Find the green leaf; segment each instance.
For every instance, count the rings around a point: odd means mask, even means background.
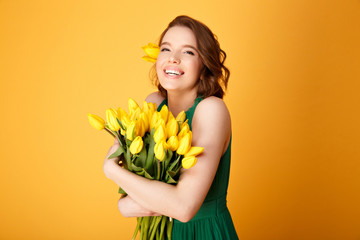
[[[119,192],[118,190],[119,194],[126,194],[127,196],[127,194],[120,186],[119,188]]]
[[[111,159],[119,156],[124,153],[125,150],[124,149],[122,146],[118,146],[120,147],[112,154],[107,158],[110,159]]]
[[[142,168],[137,166],[133,163],[131,163],[131,167],[133,171],[138,172],[142,171]]]

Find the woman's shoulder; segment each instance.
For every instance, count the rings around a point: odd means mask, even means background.
[[[213,119],[222,123],[223,124],[230,124],[231,119],[230,118],[230,114],[228,109],[224,101],[220,98],[214,96],[210,96],[202,100],[198,105],[195,111],[194,115],[194,119],[207,119],[207,121],[211,119]]]
[[[229,114],[228,108],[223,100],[223,99],[213,96],[211,96],[204,99],[199,103],[197,109],[195,110],[204,111],[209,111],[219,113]]]
[[[150,102],[154,103],[158,106],[160,105],[165,98],[163,97],[159,91],[155,92],[154,92],[148,95],[145,100],[146,102]]]

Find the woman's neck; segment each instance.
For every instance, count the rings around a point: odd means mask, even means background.
[[[172,93],[168,91],[167,96],[168,105],[169,111],[171,111],[175,118],[181,111],[186,111],[193,105],[195,100],[197,96],[197,91],[193,91],[185,93]]]

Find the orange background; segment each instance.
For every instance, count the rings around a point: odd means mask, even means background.
[[[1,160],[0,239],[131,239],[136,220],[124,218],[117,210],[118,187],[105,177],[102,170],[103,159],[113,140],[107,133],[97,131],[88,124],[87,112],[105,117],[105,110],[110,107],[125,107],[129,96],[141,103],[147,94],[155,90],[147,79],[151,64],[142,60],[143,52],[141,46],[156,41],[164,28],[176,15],[185,14],[205,22],[218,36],[221,46],[228,54],[227,65],[231,71],[228,95],[224,98],[232,114],[233,132],[233,153],[228,203],[239,238],[246,240],[360,240],[360,116],[359,112],[360,102],[360,0],[330,1],[245,0],[241,1],[144,1],[40,1],[0,0],[0,97],[1,111],[0,126]]]

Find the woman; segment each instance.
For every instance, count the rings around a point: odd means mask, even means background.
[[[123,188],[129,194],[119,200],[118,205],[120,212],[127,217],[153,216],[164,215],[169,216],[175,219],[172,235],[173,239],[238,239],[230,214],[226,205],[226,198],[229,176],[231,144],[231,122],[228,110],[222,99],[229,77],[229,70],[223,65],[226,55],[220,48],[219,44],[211,30],[198,21],[186,16],[178,16],[169,25],[162,34],[159,41],[160,51],[156,64],[156,81],[159,91],[151,94],[147,97],[145,101],[156,103],[160,110],[165,103],[174,116],[184,110],[186,114],[193,133],[193,140],[192,145],[204,147],[204,152],[198,156],[197,164],[189,169],[182,169],[179,181],[176,186],[157,181],[152,181],[134,174],[120,167],[117,163],[118,159],[107,159],[119,146],[117,140],[109,150],[104,162],[104,171],[106,176]]]

